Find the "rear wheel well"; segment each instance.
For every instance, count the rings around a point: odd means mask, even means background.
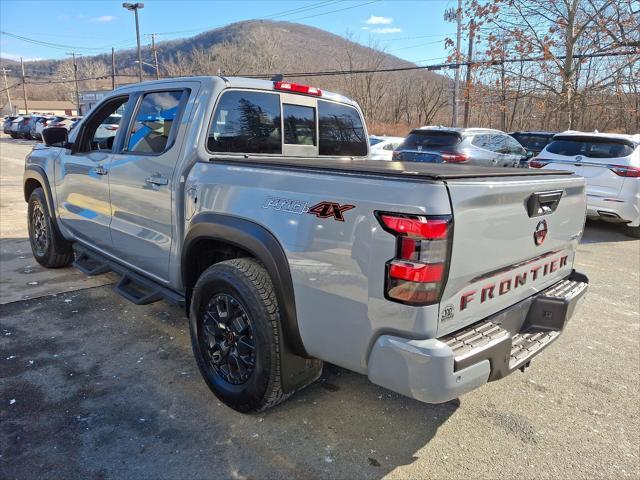
[[[43,187],[38,180],[31,178],[30,178],[25,181],[24,187],[24,191],[25,201],[28,201],[33,191],[37,188],[43,188]]]
[[[192,291],[199,277],[206,269],[215,264],[227,260],[245,257],[256,258],[251,253],[242,248],[227,242],[210,238],[204,238],[196,241],[189,247],[183,267],[185,270],[184,282],[186,306],[188,313]]]

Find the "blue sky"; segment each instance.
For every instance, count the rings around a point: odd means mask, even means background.
[[[192,36],[203,31],[239,21],[259,18],[291,21],[317,27],[343,36],[350,31],[361,44],[373,41],[393,55],[422,64],[436,63],[445,59],[444,37],[454,37],[455,25],[442,20],[444,10],[455,5],[455,0],[416,0],[412,1],[390,0],[311,0],[307,1],[239,0],[196,1],[180,0],[146,0],[140,14],[140,25],[143,44],[149,43],[149,33],[160,33],[158,41]],[[81,1],[62,0],[40,1],[18,0],[1,0],[0,5],[0,29],[7,34],[0,35],[0,56],[15,59],[21,56],[27,59],[65,58],[72,48],[78,53],[88,55],[110,51],[112,46],[118,49],[135,47],[135,30],[133,14],[122,7],[122,1],[85,0]],[[40,43],[38,44],[10,36],[17,35]]]

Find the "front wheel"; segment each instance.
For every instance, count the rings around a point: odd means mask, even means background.
[[[42,188],[36,188],[30,195],[28,203],[28,226],[30,242],[33,255],[37,262],[48,268],[57,268],[69,265],[73,259],[73,253],[71,243],[63,238],[55,226],[49,212],[45,195]]]
[[[219,399],[231,408],[241,412],[262,411],[279,403],[290,396],[282,391],[280,342],[281,332],[278,306],[270,277],[262,265],[254,259],[240,258],[221,262],[210,267],[201,275],[194,287],[190,310],[190,330],[192,347],[200,371],[208,386]]]

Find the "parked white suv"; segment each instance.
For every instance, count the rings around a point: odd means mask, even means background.
[[[640,239],[640,134],[631,135],[567,131],[554,136],[552,142],[545,147],[538,156],[531,160],[530,166],[534,168],[557,169],[572,171],[586,178],[588,199],[587,216],[590,218],[625,224],[627,232],[632,236]]]
[[[404,140],[404,137],[376,136],[369,136],[370,152],[370,158],[373,160],[380,160],[391,161],[393,152]]]

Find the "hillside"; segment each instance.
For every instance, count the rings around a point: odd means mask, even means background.
[[[310,26],[287,22],[264,21],[260,20],[235,23],[188,38],[158,42],[157,49],[161,77],[211,74],[238,75],[361,69],[374,70],[383,68],[412,66],[409,62],[376,49],[374,45],[367,47],[340,36]],[[340,92],[357,99],[370,122],[384,124],[386,133],[408,129],[398,124],[431,123],[449,102],[450,80],[433,72],[413,71],[407,72],[316,77],[297,79],[319,87]],[[69,60],[42,60],[24,63],[26,74],[33,81],[69,81],[54,89],[51,85],[29,86],[29,96],[34,99],[73,99],[73,72]],[[81,81],[80,89],[110,89],[111,54],[93,56],[81,56],[77,70],[80,78],[106,77],[104,80]],[[116,51],[116,70],[119,84],[137,81],[136,49]],[[151,47],[146,44],[143,48],[143,62],[154,63]],[[154,68],[144,65],[144,73],[147,78],[153,78]],[[407,98],[410,86],[414,93],[414,98]],[[297,78],[286,77],[293,82]]]

